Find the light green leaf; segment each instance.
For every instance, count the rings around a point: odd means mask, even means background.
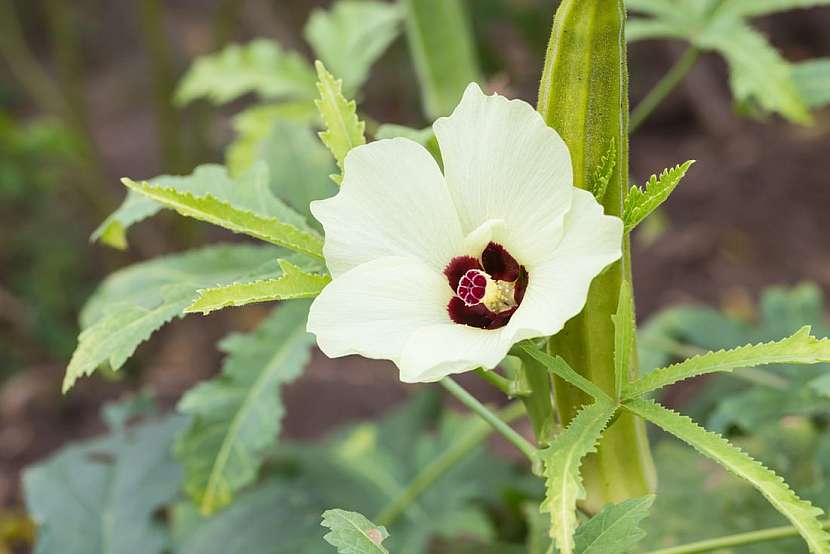
[[[691,160],[673,168],[664,170],[659,177],[653,174],[646,184],[645,189],[633,185],[624,199],[624,210],[623,219],[625,226],[625,231],[629,232],[666,200],[680,182],[683,177],[695,161]]]
[[[412,58],[414,62],[424,104],[424,110],[429,119],[449,115],[459,101],[468,84],[482,80],[469,23],[462,0],[403,0],[406,11],[406,33]]]
[[[823,107],[830,103],[830,58],[821,58],[798,63],[793,66],[793,77],[800,94],[808,106],[815,109]]]
[[[647,517],[655,498],[654,496],[646,496],[627,500],[617,504],[607,504],[600,512],[578,528],[575,535],[576,554],[626,554],[631,548],[645,537],[646,533],[639,526],[641,521]]]
[[[159,204],[152,200],[132,191],[128,191],[125,199],[116,211],[106,218],[92,234],[90,240],[94,242],[99,240],[103,243],[119,250],[125,250],[128,246],[126,232],[132,225],[156,214],[160,208]],[[160,177],[159,179],[165,179],[165,177]]]
[[[780,341],[739,347],[734,349],[711,352],[690,358],[682,362],[658,369],[644,376],[624,389],[624,397],[633,398],[685,379],[714,372],[728,372],[737,368],[773,364],[809,364],[830,362],[830,339],[818,339],[810,335],[811,327],[806,325],[793,335]]]
[[[536,503],[528,501],[522,504],[522,510],[528,529],[525,541],[526,554],[552,554],[554,546],[549,536],[549,532],[550,524],[549,519],[545,514],[541,512],[539,507]]]
[[[600,203],[604,197],[616,166],[617,161],[616,142],[612,139],[609,144],[606,154],[602,156],[600,163],[595,169],[590,187],[592,192]]]
[[[45,461],[27,469],[22,477],[28,511],[39,527],[35,554],[161,554],[168,551],[168,532],[155,516],[157,512],[177,496],[181,480],[181,470],[169,453],[174,436],[185,424],[183,418],[170,418],[133,427],[127,432],[117,432],[105,437],[67,446]]]
[[[354,95],[367,79],[371,66],[397,37],[400,32],[400,25],[403,15],[400,6],[384,2],[365,0],[340,0],[329,10],[316,9],[311,15],[304,29],[304,36],[313,48],[315,53],[335,74],[343,79],[345,95]]]
[[[196,298],[198,289],[272,274],[276,268],[276,257],[285,252],[272,247],[233,246],[226,245],[206,248],[177,255],[159,258],[128,267],[109,276],[88,301],[81,314],[81,332],[78,345],[67,368],[63,386],[64,393],[82,376],[89,375],[101,364],[108,363],[113,370],[119,369],[141,343],[160,327],[174,318],[182,316],[185,308]]]
[[[127,187],[185,216],[208,222],[238,233],[242,233],[322,259],[322,238],[305,224],[305,220],[272,194],[268,186],[268,173],[265,165],[259,164],[238,182],[231,180],[221,166],[200,166],[192,177],[186,177],[174,182],[136,182],[129,179],[121,180]]]
[[[618,399],[622,394],[623,388],[627,386],[633,359],[635,355],[636,325],[633,296],[630,283],[626,279],[621,287],[617,313],[612,317],[615,333],[615,350],[614,354],[615,366],[615,389]]]
[[[263,450],[270,445],[278,434],[284,409],[279,392],[281,386],[294,380],[309,360],[313,337],[305,331],[308,302],[296,302],[282,305],[253,332],[245,335],[232,335],[222,341],[220,348],[229,355],[224,362],[221,376],[201,384],[187,392],[178,405],[179,411],[193,418],[189,427],[176,443],[175,456],[184,465],[186,475],[184,488],[197,502],[203,514],[208,515],[229,504],[235,492],[254,481],[263,460]]]
[[[266,39],[258,39],[244,45],[233,44],[214,54],[200,57],[184,76],[175,93],[176,104],[184,105],[197,99],[206,98],[216,104],[227,103],[245,94],[253,92],[265,99],[311,99],[314,95],[314,74],[308,63],[298,54],[286,51],[274,41]]]
[[[321,525],[331,530],[323,538],[330,544],[336,547],[339,554],[387,554],[390,552],[381,544],[389,535],[385,527],[377,526],[360,513],[346,511],[339,509],[332,509],[323,513]]]
[[[326,130],[319,133],[320,138],[333,155],[342,173],[343,163],[347,153],[354,147],[365,144],[365,123],[357,117],[355,100],[347,101],[342,92],[342,80],[336,79],[327,70],[322,62],[317,61],[315,65],[318,76],[317,86],[320,97],[315,102],[323,120]],[[342,176],[336,176],[332,178],[339,184]]]
[[[595,451],[595,445],[617,409],[616,403],[604,400],[597,400],[594,404],[584,407],[575,417],[565,431],[555,438],[550,447],[541,452],[541,456],[544,466],[543,472],[546,480],[546,496],[541,506],[542,512],[550,513],[551,523],[550,534],[561,554],[573,554],[575,547],[574,536],[577,526],[576,506],[578,500],[584,499],[586,495],[579,472],[582,459],[588,454]]]
[[[598,400],[611,400],[609,396],[595,384],[573,370],[561,356],[552,356],[540,350],[531,344],[525,343],[519,343],[516,347],[521,349],[525,353],[535,359],[554,374]]]
[[[318,273],[309,273],[285,259],[280,259],[279,264],[283,274],[279,277],[243,283],[234,283],[217,287],[198,290],[199,297],[190,306],[185,309],[185,313],[195,313],[200,312],[204,315],[216,310],[231,306],[242,306],[253,303],[306,298],[312,298],[319,294],[322,290],[331,280],[330,276]]]
[[[731,472],[747,481],[761,493],[799,532],[812,554],[830,554],[830,537],[819,522],[818,517],[824,514],[822,510],[799,498],[779,476],[717,434],[705,430],[689,418],[667,409],[652,401],[640,400],[632,400],[623,404],[624,408],[641,417],[648,420],[692,446],[702,454],[720,464]]]

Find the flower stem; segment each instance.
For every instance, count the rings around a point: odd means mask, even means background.
[[[536,447],[514,430],[503,420],[497,415],[485,406],[452,379],[448,377],[441,380],[440,383],[445,389],[457,399],[493,427],[494,430],[502,435],[522,452],[530,460],[534,467],[538,465],[539,459]]]
[[[479,368],[474,371],[481,378],[497,388],[506,395],[512,396],[511,381],[500,375],[494,370],[486,370],[482,368]]]
[[[384,507],[373,520],[380,525],[388,526],[395,522],[406,510],[413,503],[431,486],[450,469],[468,455],[488,437],[495,430],[486,422],[478,419],[474,426],[422,469],[402,492]],[[519,417],[525,413],[522,402],[518,401],[510,404],[499,413],[502,420],[509,422]]]
[[[690,47],[641,102],[636,107],[631,113],[629,130],[632,134],[653,112],[662,101],[675,89],[696,64],[700,56],[700,51],[695,47]]]
[[[733,535],[691,543],[679,546],[650,551],[646,554],[692,554],[710,552],[731,547],[753,544],[785,538],[798,536],[799,532],[794,526],[782,526]],[[830,520],[823,522],[823,528],[830,529]]]

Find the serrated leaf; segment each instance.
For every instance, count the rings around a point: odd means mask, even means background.
[[[128,191],[125,199],[120,206],[99,225],[89,238],[93,242],[99,241],[118,250],[125,250],[128,245],[126,234],[127,230],[134,224],[154,215],[159,211],[160,207],[158,203],[144,196],[133,191]]]
[[[830,362],[830,339],[818,339],[810,335],[811,327],[806,325],[793,335],[780,341],[739,347],[734,349],[711,352],[690,358],[682,362],[653,371],[625,388],[625,397],[630,398],[637,397],[667,385],[689,378],[714,372],[731,371],[737,368],[773,364],[808,364]]]
[[[578,527],[575,536],[576,554],[625,554],[646,536],[646,532],[639,527],[641,521],[647,517],[655,498],[654,496],[646,496],[627,500],[616,504],[609,503],[596,515]]]
[[[316,9],[311,15],[304,29],[304,36],[311,45],[315,53],[334,73],[343,79],[345,95],[353,95],[366,81],[371,67],[400,33],[400,26],[403,14],[399,5],[383,2],[366,0],[337,1],[330,10]]]
[[[604,197],[609,183],[613,175],[617,161],[616,142],[612,139],[609,144],[608,149],[601,159],[600,163],[595,169],[590,186],[592,192],[600,203]]]
[[[278,260],[282,275],[279,277],[243,283],[235,283],[207,289],[202,289],[198,291],[199,296],[190,306],[185,309],[185,313],[196,313],[201,312],[204,316],[213,311],[232,306],[243,306],[251,303],[312,298],[319,294],[322,290],[331,280],[329,275],[317,273],[309,273],[285,259]]]
[[[241,233],[318,258],[322,259],[322,238],[305,224],[305,220],[273,195],[268,187],[268,172],[264,164],[259,164],[238,183],[228,178],[222,166],[208,166],[211,178],[200,178],[196,172],[193,177],[186,177],[174,182],[136,182],[129,179],[121,179],[125,186],[185,216],[214,224],[237,233]]]
[[[830,58],[821,58],[798,63],[793,66],[793,78],[801,96],[809,107],[815,109],[822,108],[830,103]]]
[[[333,155],[342,173],[344,166],[344,161],[347,154],[352,148],[365,144],[366,140],[364,135],[365,123],[359,120],[356,111],[356,104],[355,100],[347,101],[342,92],[342,80],[336,79],[326,68],[323,63],[318,60],[315,64],[318,76],[317,87],[320,96],[315,102],[324,123],[326,130],[319,133],[319,137]],[[335,176],[334,180],[339,184],[343,176]]]
[[[625,409],[657,425],[666,431],[687,443],[704,455],[718,463],[734,474],[744,479],[754,487],[783,515],[789,520],[803,538],[812,554],[830,554],[830,537],[817,518],[823,514],[822,510],[799,498],[779,476],[719,435],[705,430],[689,418],[667,409],[652,401],[640,400],[632,400],[622,405]]]
[[[186,307],[196,298],[198,289],[272,274],[276,267],[275,259],[284,251],[271,247],[257,247],[238,245],[215,246],[136,264],[114,273],[105,280],[86,304],[81,314],[81,332],[78,344],[67,369],[63,385],[64,393],[82,376],[89,375],[102,364],[108,363],[113,370],[119,369],[141,343],[159,328],[174,318],[182,316]]]
[[[588,454],[595,451],[596,443],[617,409],[616,403],[598,399],[594,404],[584,407],[575,417],[565,431],[556,437],[548,448],[540,452],[544,467],[543,471],[546,482],[546,496],[540,507],[542,512],[550,513],[551,522],[550,536],[555,542],[561,554],[573,554],[575,547],[574,536],[577,526],[576,506],[578,500],[584,499],[586,495],[579,472],[582,460]]]
[[[192,417],[192,423],[176,442],[175,456],[185,467],[185,490],[198,504],[202,513],[208,515],[229,504],[237,491],[254,480],[263,460],[263,450],[273,442],[279,431],[284,410],[279,392],[281,386],[294,380],[308,361],[313,338],[305,330],[308,302],[293,302],[281,306],[253,332],[245,335],[232,335],[222,341],[220,348],[227,354],[221,376],[199,385],[187,392],[178,405],[179,411]]]
[[[594,398],[598,400],[610,400],[609,396],[595,384],[573,370],[561,356],[552,356],[536,348],[534,345],[526,343],[519,343],[516,347],[521,349],[525,353],[535,359],[555,375],[561,378]]]
[[[331,509],[323,513],[321,525],[331,530],[324,537],[325,541],[336,547],[339,554],[387,554],[390,552],[381,544],[389,535],[385,527],[377,526],[360,513],[347,511],[339,509]]]
[[[174,436],[185,424],[183,418],[168,418],[161,421],[144,424],[94,440],[69,445],[48,459],[27,469],[24,474],[23,483],[28,510],[38,526],[37,543],[34,551],[38,554],[128,554],[138,552],[145,554],[162,554],[168,547],[167,531],[156,518],[156,512],[177,496],[181,479],[181,471],[170,455],[170,447]]]
[[[311,99],[314,95],[314,74],[310,66],[299,54],[285,51],[277,42],[266,39],[258,39],[243,45],[233,44],[216,53],[198,58],[182,79],[175,93],[176,104],[183,105],[203,97],[217,104],[227,103],[245,94],[253,92],[265,99],[287,98],[298,99]]]
[[[615,353],[614,351],[616,393],[618,398],[622,395],[623,389],[627,386],[633,359],[635,355],[636,325],[633,296],[630,283],[626,280],[621,286],[619,302],[616,314],[612,316],[615,336]]]
[[[659,177],[653,174],[646,184],[644,189],[633,185],[624,199],[624,210],[623,219],[625,226],[625,231],[629,232],[666,200],[680,182],[683,177],[695,161],[691,160],[673,168],[664,170]]]
[[[430,120],[451,114],[469,83],[482,81],[473,38],[464,5],[460,0],[404,0],[407,39],[419,82],[425,113]]]

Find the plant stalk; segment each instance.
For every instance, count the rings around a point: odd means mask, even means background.
[[[683,545],[650,551],[646,554],[693,554],[717,551],[726,548],[754,544],[798,536],[799,532],[795,527],[789,526],[778,527],[759,530],[691,543]],[[830,529],[830,521],[823,522],[823,528]]]
[[[696,64],[701,54],[700,50],[695,47],[690,47],[686,51],[631,113],[629,133],[634,133],[663,101],[682,81]]]

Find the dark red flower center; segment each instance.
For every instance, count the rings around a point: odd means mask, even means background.
[[[448,312],[453,322],[483,329],[496,329],[506,325],[521,303],[527,286],[528,272],[507,251],[503,246],[490,241],[478,259],[470,256],[460,256],[453,258],[444,270],[451,288],[455,294],[448,304]]]

